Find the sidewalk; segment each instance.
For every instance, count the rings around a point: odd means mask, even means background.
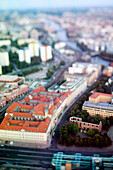
[[[78,152],[78,153],[82,151],[83,152],[87,152],[85,153],[91,152],[89,153],[94,152],[95,154],[95,152],[99,153],[98,152],[104,153],[102,152],[107,152],[105,153],[110,154],[108,153],[113,151],[113,142],[112,145],[108,147],[101,147],[103,148],[95,147],[86,147],[72,146],[65,146],[57,144],[57,148],[65,151],[73,151]]]
[[[48,144],[43,144],[39,143],[41,144],[36,143],[32,143],[20,142],[13,142],[12,146],[10,143],[6,144],[2,143],[0,144],[4,144],[6,146],[19,147],[33,148],[37,148],[44,149],[49,148],[51,144],[49,141]]]

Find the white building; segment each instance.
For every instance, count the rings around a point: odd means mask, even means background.
[[[52,50],[51,46],[43,45],[41,48],[41,60],[44,61],[44,62],[49,60],[52,59]]]
[[[25,48],[25,60],[27,63],[31,63],[31,59],[30,52],[28,48]]]
[[[2,66],[0,66],[0,74],[2,74]]]
[[[11,41],[9,40],[0,40],[0,46],[5,46],[3,45],[7,46],[11,45]]]
[[[88,86],[92,84],[98,77],[101,71],[101,65],[99,64],[92,63],[94,64],[88,63],[77,62],[73,64],[72,63],[72,67],[69,67],[68,72],[67,71],[65,72],[64,79],[66,79],[68,81],[76,81],[76,78],[79,77],[86,77],[87,79],[87,84]]]
[[[9,66],[9,56],[8,52],[0,52],[0,65],[3,66]]]
[[[23,38],[25,39],[19,39],[18,41],[18,45],[22,45],[23,44],[28,43],[28,44],[33,42],[37,42],[37,41],[31,38],[25,38],[27,39]]]
[[[72,82],[73,81],[67,81],[61,85],[59,89],[60,93],[61,93],[65,92],[69,90],[71,93],[69,97],[69,100],[73,101],[74,98],[78,96],[81,92],[85,91],[87,87],[87,79],[85,78],[77,78],[76,80]]]
[[[55,45],[55,49],[58,50],[64,48],[65,48],[66,44],[65,42],[57,42]]]
[[[26,61],[27,63],[31,63],[31,59],[30,52],[28,48],[24,48],[26,49],[21,49],[18,51],[19,57],[19,61],[21,62]]]
[[[33,56],[38,57],[39,55],[39,47],[38,43],[30,43],[29,45],[30,55],[31,57],[35,57]]]

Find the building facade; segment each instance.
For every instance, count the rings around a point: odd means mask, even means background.
[[[47,144],[50,139],[50,135],[52,130],[57,122],[60,115],[63,111],[66,106],[70,104],[70,100],[69,99],[71,93],[72,92],[68,91],[64,93],[47,92],[43,86],[38,87],[40,88],[34,90],[32,94],[28,95],[26,98],[19,102],[15,102],[8,108],[6,112],[5,117],[0,125],[0,140],[14,141],[27,142],[45,144]]]
[[[11,87],[6,90],[8,91],[4,91],[3,94],[3,95],[6,97],[7,101],[12,101],[16,99],[18,97],[20,97],[28,93],[29,91],[29,85],[25,84],[21,85],[16,87],[17,86],[11,86]]]
[[[14,76],[10,75],[1,75],[0,78],[0,82],[4,82],[4,83],[18,86],[19,85],[24,83],[25,82],[25,78],[23,77]]]
[[[101,120],[99,124],[100,125],[96,124],[85,122],[82,121],[82,118],[76,117],[70,117],[69,121],[77,124],[80,130],[83,131],[81,130],[86,130],[86,131],[90,129],[97,129],[100,133],[102,130],[102,124]]]
[[[19,58],[20,63],[21,62],[26,61],[27,63],[31,63],[31,61],[30,50],[27,48],[22,49],[18,50]]]
[[[77,62],[73,64],[72,63],[72,67],[69,67],[68,72],[66,71],[64,74],[64,79],[66,79],[68,81],[74,81],[77,79],[75,78],[84,77],[82,78],[86,77],[87,81],[87,85],[89,86],[97,79],[99,75],[101,70],[101,66],[100,64],[96,64],[86,63]]]
[[[0,52],[0,65],[3,66],[9,66],[9,56],[8,52]]]
[[[61,92],[65,92],[69,90],[70,91],[71,91],[70,97],[71,103],[75,97],[76,98],[80,93],[81,93],[86,90],[87,86],[87,83],[86,78],[77,78],[76,81],[72,82],[68,81],[70,82],[67,81],[60,86],[59,91]]]
[[[46,45],[42,45],[44,46],[41,46],[41,51],[40,49],[41,56],[41,60],[44,62],[49,60],[52,59],[52,50],[51,46],[47,45],[49,46]]]
[[[113,116],[113,105],[112,104],[104,103],[97,103],[89,101],[85,101],[82,107],[82,110],[87,110],[87,111],[91,116],[100,115],[104,117],[108,117]]]
[[[29,48],[31,58],[32,57],[38,57],[39,55],[39,47],[38,43],[30,43],[28,48]]]
[[[96,92],[95,92],[89,97],[89,101],[92,102],[98,103],[101,102],[108,103],[112,103],[112,101],[113,95],[109,94],[102,93]]]
[[[0,46],[10,46],[11,44],[11,40],[0,40]]]
[[[6,98],[4,96],[0,96],[0,108],[2,108],[6,106]]]

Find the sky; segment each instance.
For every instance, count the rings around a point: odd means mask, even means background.
[[[25,9],[42,8],[60,8],[75,7],[75,8],[78,7],[113,7],[113,0],[0,0],[0,10],[3,9]]]

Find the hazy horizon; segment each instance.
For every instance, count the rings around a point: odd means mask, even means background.
[[[4,10],[17,9],[21,10],[32,9],[47,9],[64,8],[81,8],[98,7],[113,7],[113,0],[103,0],[105,1],[101,0],[97,0],[93,1],[89,0],[84,0],[86,1],[81,0],[77,1],[78,0],[65,0],[67,1],[63,0],[62,1],[60,0],[21,0],[17,1],[13,0],[0,0],[0,10]]]

